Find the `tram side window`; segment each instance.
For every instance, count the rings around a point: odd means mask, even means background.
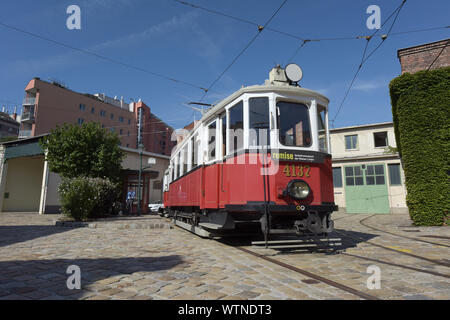
[[[232,153],[243,148],[244,135],[243,116],[243,103],[242,101],[229,109],[229,126],[228,130],[229,138],[228,140],[230,144],[229,148],[229,152]]]
[[[175,157],[177,158],[176,163],[176,177],[177,179],[180,175],[181,177],[180,170],[180,158],[181,152],[178,152],[177,156]]]
[[[209,125],[208,128],[208,160],[215,160],[216,158],[216,121],[215,121]]]
[[[192,149],[193,151],[191,157],[192,155],[192,168],[196,167],[198,164],[198,153],[200,141],[198,141],[198,133],[194,135],[193,140],[193,145]]]
[[[188,164],[188,144],[186,144],[182,149],[182,170],[181,175],[187,172]]]
[[[220,116],[221,122],[222,140],[222,157],[225,157],[226,153],[226,136],[227,118],[225,113],[221,115]]]
[[[249,98],[249,126],[250,130],[249,135],[249,146],[261,146],[270,144],[270,135],[269,116],[270,118],[269,109],[269,101],[267,97],[259,97],[255,98]]]
[[[311,146],[311,133],[309,119],[309,111],[307,106],[301,103],[295,103],[280,101],[277,102],[277,107],[279,111],[278,122],[280,144],[287,146],[307,147]]]
[[[326,108],[321,106],[318,106],[318,126],[319,146],[319,150],[323,152],[328,152],[328,148],[326,130],[326,118],[325,116]]]

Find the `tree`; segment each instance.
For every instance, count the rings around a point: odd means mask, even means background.
[[[107,178],[117,182],[120,178],[121,164],[125,154],[119,147],[120,138],[116,134],[102,129],[99,124],[93,122],[89,123],[85,123],[81,126],[64,124],[64,126],[52,130],[50,135],[40,140],[41,147],[46,151],[46,157],[51,171],[59,174],[64,178],[73,178],[81,176]]]

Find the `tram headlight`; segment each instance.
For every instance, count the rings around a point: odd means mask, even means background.
[[[308,197],[310,193],[310,189],[309,185],[305,182],[301,180],[293,180],[288,183],[287,189],[287,193],[292,197],[299,200],[304,199]]]

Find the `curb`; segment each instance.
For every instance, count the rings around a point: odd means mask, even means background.
[[[54,226],[60,227],[81,228],[83,227],[88,228],[97,229],[101,228],[114,229],[171,229],[174,227],[170,224],[164,223],[119,223],[111,222],[107,223],[85,222],[63,221],[54,221]]]

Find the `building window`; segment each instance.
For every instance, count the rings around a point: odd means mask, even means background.
[[[388,139],[387,132],[377,132],[373,134],[374,136],[374,146],[377,147],[387,147],[388,145]]]
[[[123,133],[123,129],[120,129],[120,135],[124,134]]]
[[[364,185],[363,174],[363,173],[360,166],[348,166],[350,167],[345,167],[345,171],[346,185],[349,186],[355,186]]]
[[[162,188],[162,181],[158,180],[154,181],[153,182],[153,189],[156,190],[161,190]]]
[[[130,136],[130,131],[129,132],[128,130],[127,135]]]
[[[358,136],[356,135],[347,135],[349,136],[345,136],[346,150],[354,150],[358,148]]]
[[[367,165],[366,178],[366,184],[369,185],[384,185],[385,183],[384,169],[384,165]]]
[[[400,168],[400,164],[388,164],[389,177],[390,185],[401,185],[401,179]]]
[[[106,117],[106,111],[102,110],[100,112],[100,116],[104,117],[105,115]]]
[[[119,122],[123,122],[122,123],[124,122],[124,118],[120,116],[119,118]]]
[[[93,106],[91,109],[91,114],[94,114],[95,113],[95,109]]]
[[[110,118],[112,121],[114,119],[114,115],[115,114],[111,113]]]
[[[85,111],[86,107],[84,104],[80,104],[79,107],[79,108],[81,111]]]
[[[84,123],[84,119],[82,118],[78,118],[78,124],[81,125]]]
[[[131,122],[131,119],[128,119],[128,124],[132,123]]]
[[[342,171],[341,167],[334,167],[332,168],[333,178],[333,186],[336,188],[340,188],[343,186],[342,181]]]
[[[110,130],[113,134],[115,131],[115,129],[114,128],[110,128]]]

